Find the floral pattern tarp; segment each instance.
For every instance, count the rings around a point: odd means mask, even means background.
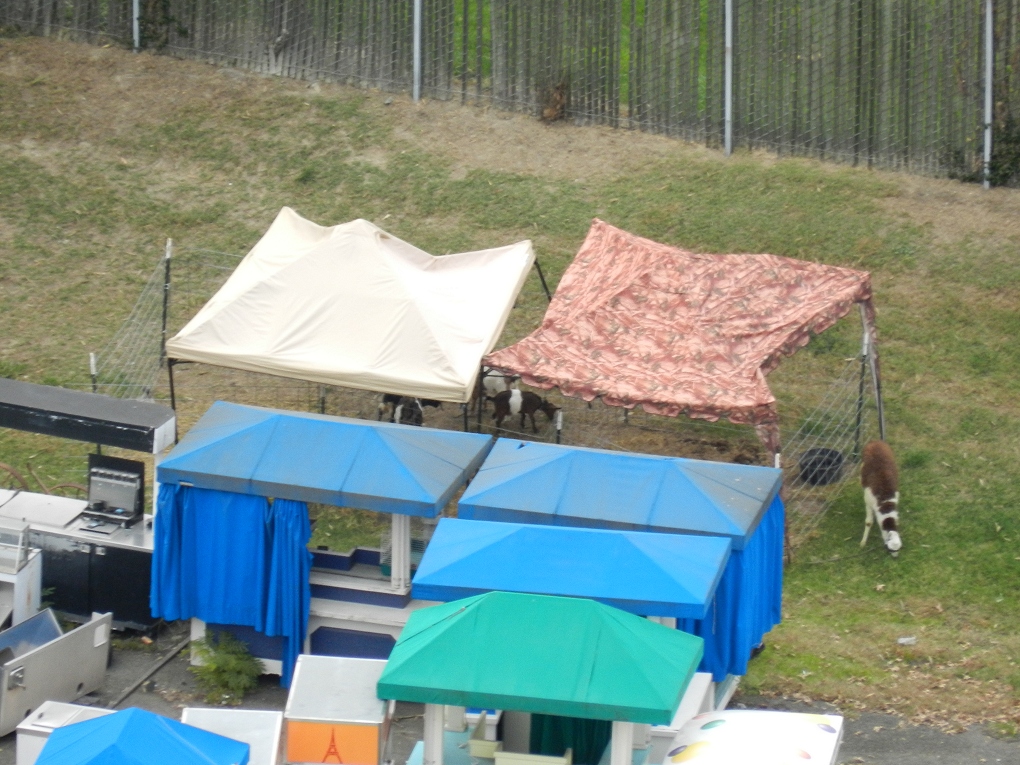
[[[875,338],[869,273],[765,254],[698,254],[638,237],[596,219],[579,251],[560,282],[540,328],[516,344],[488,355],[486,363],[503,371],[520,375],[525,384],[546,389],[558,387],[563,394],[630,408],[639,406],[651,413],[674,416],[684,413],[692,417],[755,425],[770,451],[778,451],[777,404],[765,378],[784,356],[791,355],[850,311],[855,303],[863,303],[871,337]]]

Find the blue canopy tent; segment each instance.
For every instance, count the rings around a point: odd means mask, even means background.
[[[590,598],[637,615],[705,619],[730,553],[730,540],[719,537],[646,533],[477,521],[444,518],[440,521],[413,580],[412,594],[422,600],[452,601],[492,591],[505,591]]]
[[[705,638],[705,653],[701,667],[720,681],[728,674],[743,675],[752,649],[781,618],[784,511],[779,491],[783,474],[777,469],[499,439],[459,502],[457,515],[463,519],[720,536],[731,539],[732,552],[705,619],[681,619],[677,627]]]
[[[162,765],[247,765],[250,757],[250,745],[136,708],[129,708],[110,715],[54,729],[36,761],[37,765],[142,765],[158,761]]]
[[[169,619],[197,618],[216,624],[248,626],[269,636],[285,636],[282,683],[286,685],[305,638],[310,602],[307,501],[406,515],[435,517],[483,460],[493,442],[492,437],[216,402],[156,469],[160,490],[156,520],[150,605],[154,616]]]
[[[159,483],[186,483],[196,487],[259,496],[273,497],[434,518],[483,460],[494,440],[490,436],[216,402],[158,467],[157,476]]]

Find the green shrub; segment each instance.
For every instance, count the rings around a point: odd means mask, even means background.
[[[192,644],[201,664],[190,668],[205,692],[207,703],[239,704],[245,694],[255,688],[262,673],[262,663],[249,652],[245,643],[224,632],[220,632],[214,635],[210,635]]]

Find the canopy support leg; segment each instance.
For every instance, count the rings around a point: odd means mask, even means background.
[[[611,756],[610,765],[631,765],[633,758],[634,724],[629,722],[612,721]]]
[[[542,287],[548,302],[551,302],[551,294],[539,261],[538,261],[537,257],[534,262],[535,267],[540,279]]]
[[[485,391],[484,378],[486,374],[484,365],[481,365],[479,374],[476,399],[477,407],[476,411],[477,423],[477,432],[482,433],[482,422],[483,410],[485,402]]]
[[[173,369],[175,364],[175,360],[168,357],[167,362],[168,380],[169,384],[170,402],[171,407],[176,415],[176,401]],[[179,442],[177,426],[177,419],[175,416],[175,424],[174,441],[175,445]]]
[[[402,592],[409,588],[411,579],[410,572],[411,543],[410,532],[410,516],[394,513],[392,517],[391,536],[391,588],[398,592]]]
[[[443,705],[431,704],[425,704],[423,742],[423,765],[443,765],[444,710]]]

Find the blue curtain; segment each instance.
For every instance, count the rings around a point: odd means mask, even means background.
[[[161,484],[156,505],[158,509],[154,522],[154,544],[150,590],[150,608],[153,615],[172,621],[184,618],[181,603],[180,572],[181,525],[183,505],[179,494],[183,488],[175,484]]]
[[[301,653],[306,632],[310,605],[310,587],[309,580],[312,556],[307,547],[312,533],[306,503],[276,498],[272,506],[272,540],[267,602],[265,634],[269,636],[285,636],[287,640],[283,659],[282,686],[289,687],[297,656]],[[304,584],[295,588],[296,581]]]
[[[785,511],[781,499],[777,496],[766,511],[759,526],[742,551],[734,551],[721,578],[712,604],[704,620],[678,619],[678,629],[701,637],[705,640],[704,655],[698,671],[711,673],[717,682],[723,680],[727,674],[745,675],[751,651],[781,619]]]
[[[198,618],[211,623],[247,626],[270,636],[286,636],[288,648],[283,663],[282,685],[288,687],[296,658],[303,646],[310,602],[310,555],[307,550],[310,528],[305,504],[278,499],[271,507],[267,498],[214,490],[163,484],[160,489],[155,527],[150,606],[154,616],[170,620]]]

